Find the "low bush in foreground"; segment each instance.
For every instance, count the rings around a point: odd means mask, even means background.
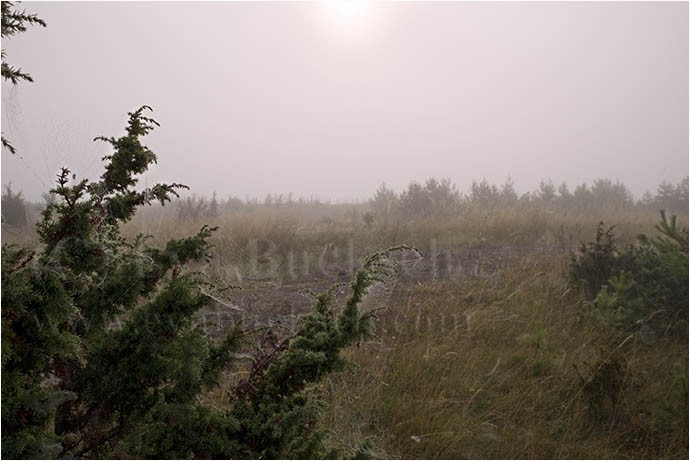
[[[314,311],[299,318],[296,332],[272,348],[253,343],[253,333],[237,325],[220,341],[213,341],[193,322],[194,314],[220,297],[220,289],[203,274],[189,271],[188,264],[206,259],[212,230],[204,225],[196,235],[167,241],[161,248],[149,246],[143,234],[128,242],[120,234],[120,225],[130,219],[137,208],[158,199],[163,205],[184,185],[162,184],[137,192],[137,179],[157,157],[139,141],[157,122],[143,115],[144,107],[130,114],[126,135],[119,138],[96,138],[111,144],[114,154],[105,157],[106,169],[99,181],[77,180],[64,168],[52,193],[58,198],[47,206],[37,230],[42,244],[38,252],[11,246],[2,247],[2,456],[6,458],[132,458],[310,458],[330,455],[319,422],[321,404],[313,388],[320,380],[345,364],[339,353],[344,347],[372,337],[372,313],[358,309],[369,288],[394,270],[393,252],[408,248],[398,247],[370,255],[356,274],[345,306],[340,311],[333,308],[332,289],[316,297]],[[202,403],[200,397],[219,382],[222,373],[235,367],[243,357],[251,361],[249,374],[226,395],[224,409]]]
[[[688,230],[677,225],[675,215],[669,221],[662,210],[661,221],[656,227],[659,235],[652,238],[640,234],[637,243],[619,249],[615,243],[613,226],[606,231],[601,223],[598,229],[595,242],[583,245],[579,253],[571,256],[569,275],[571,284],[576,288],[583,287],[591,309],[608,317],[610,321],[624,328],[648,326],[659,326],[667,330],[687,335],[688,319]]]

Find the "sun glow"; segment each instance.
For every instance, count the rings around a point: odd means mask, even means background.
[[[352,39],[363,37],[371,27],[373,20],[373,11],[375,2],[362,0],[330,0],[320,3],[323,9],[326,17],[326,27],[333,33],[343,38]]]
[[[362,0],[330,0],[325,3],[334,21],[345,24],[353,24],[360,23],[366,20],[366,13],[370,6],[369,2]]]

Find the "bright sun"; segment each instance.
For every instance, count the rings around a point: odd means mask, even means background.
[[[365,0],[330,0],[325,3],[330,11],[333,20],[342,23],[354,24],[365,20],[367,11],[370,5]]]
[[[320,3],[326,12],[328,27],[330,30],[343,38],[350,38],[361,37],[372,21],[372,8],[374,2],[362,0],[330,0]]]

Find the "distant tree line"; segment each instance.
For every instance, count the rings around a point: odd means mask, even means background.
[[[449,179],[429,179],[424,184],[413,181],[399,194],[382,183],[368,203],[372,211],[365,213],[368,228],[376,221],[382,221],[395,217],[411,219],[458,216],[472,209],[490,211],[505,209],[527,210],[532,209],[582,213],[605,209],[633,209],[665,210],[671,213],[688,214],[688,176],[678,183],[662,182],[654,195],[648,192],[636,201],[624,184],[606,179],[595,179],[591,185],[579,184],[572,191],[564,182],[557,187],[550,181],[541,181],[538,190],[519,195],[515,190],[512,180],[508,179],[501,185],[490,184],[487,180],[473,181],[467,193],[461,193]],[[261,207],[274,208],[329,206],[332,202],[311,198],[293,198],[292,194],[268,194],[263,201],[248,198],[244,200],[231,196],[219,200],[215,192],[211,198],[196,196],[178,199],[174,201],[179,221],[195,222],[206,219],[213,219],[225,213],[248,212]],[[39,205],[26,202],[21,192],[14,193],[10,185],[6,185],[2,197],[2,223],[20,229],[31,221],[30,216],[37,216],[41,208],[48,204],[48,197],[44,194],[44,204]]]
[[[656,196],[647,192],[640,200],[635,201],[631,193],[624,184],[606,179],[597,179],[589,186],[583,183],[577,186],[571,191],[565,183],[557,187],[550,181],[542,181],[536,191],[518,195],[510,178],[499,187],[484,180],[480,182],[473,181],[467,194],[461,194],[449,179],[440,180],[430,179],[423,184],[413,181],[400,194],[382,184],[369,202],[376,216],[383,217],[398,216],[412,218],[421,218],[459,215],[470,209],[492,210],[503,209],[538,209],[583,212],[605,209],[627,209],[637,207],[687,214],[688,210],[688,177],[675,185],[665,182],[659,185]]]

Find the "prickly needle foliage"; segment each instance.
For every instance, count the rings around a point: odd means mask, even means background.
[[[597,231],[596,241],[582,246],[581,253],[571,259],[570,280],[574,285],[585,284],[596,308],[614,313],[613,320],[615,324],[627,328],[648,323],[660,324],[667,330],[687,335],[688,305],[688,229],[678,226],[674,214],[669,222],[665,212],[661,210],[661,221],[655,228],[660,234],[652,238],[642,235],[638,236],[638,244],[621,249],[616,247],[612,227],[604,233],[602,224]]]
[[[2,457],[13,457],[28,456],[39,458],[50,456],[60,449],[56,439],[47,433],[51,413],[57,405],[73,397],[71,393],[43,386],[44,374],[51,369],[55,357],[80,357],[79,339],[65,327],[65,323],[74,317],[75,311],[68,293],[58,275],[54,272],[35,264],[34,252],[4,244],[2,251]]]
[[[59,199],[48,205],[37,228],[44,247],[36,259],[29,251],[3,246],[2,361],[3,373],[2,456],[17,458],[32,457],[263,458],[314,457],[326,455],[323,432],[318,429],[320,403],[308,386],[344,365],[340,350],[371,336],[374,311],[360,312],[359,305],[372,285],[383,280],[396,268],[392,253],[410,248],[398,247],[369,256],[351,284],[352,293],[340,312],[332,309],[335,287],[318,297],[313,312],[300,318],[297,332],[271,352],[259,355],[248,378],[233,391],[227,411],[202,404],[199,397],[203,390],[218,383],[221,372],[229,368],[246,342],[247,333],[237,324],[221,342],[212,342],[192,321],[194,314],[211,302],[197,276],[181,269],[187,263],[205,258],[212,229],[203,227],[197,235],[168,242],[162,249],[148,247],[143,236],[130,243],[121,238],[118,225],[130,219],[137,207],[156,199],[165,203],[180,185],[159,185],[145,192],[134,191],[138,176],[157,158],[138,139],[152,129],[156,122],[141,115],[145,107],[131,113],[126,135],[120,138],[103,138],[114,147],[100,182],[84,180],[70,186],[70,171],[63,169],[52,192]],[[116,319],[122,326],[111,326]]]
[[[3,40],[7,40],[12,36],[27,31],[27,26],[34,25],[38,25],[46,27],[46,23],[35,14],[27,14],[26,11],[19,11],[16,7],[15,2],[5,1],[1,1],[1,36]],[[21,68],[16,68],[7,63],[5,49],[0,52],[1,56],[1,73],[3,80],[8,81],[15,85],[22,81],[33,82],[33,78],[27,73],[23,72]],[[2,135],[1,140],[2,147],[6,148],[12,154],[16,153],[14,146]]]
[[[316,297],[313,312],[300,316],[296,333],[285,340],[272,351],[257,358],[248,378],[240,383],[231,394],[230,409],[224,412],[199,405],[187,407],[180,413],[178,407],[167,405],[158,408],[155,418],[142,425],[127,441],[127,452],[141,457],[190,457],[194,456],[232,458],[313,458],[334,455],[324,447],[324,433],[318,426],[321,404],[311,387],[327,374],[340,369],[345,363],[339,353],[343,348],[373,335],[371,322],[374,311],[360,312],[359,305],[373,283],[384,280],[395,268],[394,252],[413,249],[402,246],[373,254],[365,262],[351,285],[351,293],[343,309],[336,311],[333,305],[335,287]]]
[[[120,236],[119,225],[132,217],[137,208],[154,200],[166,203],[181,185],[160,184],[142,192],[134,190],[138,178],[157,158],[138,139],[152,129],[156,122],[143,116],[144,106],[130,115],[126,136],[108,139],[115,152],[106,158],[106,171],[98,182],[83,180],[70,185],[70,171],[62,168],[56,186],[51,192],[58,199],[47,206],[37,230],[44,246],[38,255],[5,245],[2,250],[2,384],[2,456],[7,457],[94,456],[105,453],[139,420],[146,417],[159,404],[187,405],[203,387],[212,384],[222,368],[228,365],[243,336],[236,329],[218,347],[190,325],[193,314],[211,301],[200,291],[200,281],[179,269],[189,262],[205,258],[212,229],[203,227],[197,235],[168,242],[164,249],[149,248],[143,235],[130,244]],[[125,321],[121,328],[107,328],[117,318]],[[54,431],[47,430],[53,420]]]

